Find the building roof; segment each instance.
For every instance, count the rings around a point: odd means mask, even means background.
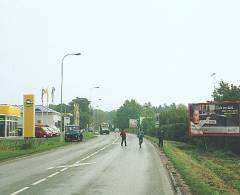
[[[46,106],[39,105],[35,105],[35,113],[43,113],[41,112],[46,113],[48,112],[49,113],[61,114],[60,113],[50,108],[44,107]],[[22,112],[23,108],[23,105],[18,105],[17,108],[18,106],[21,110]]]

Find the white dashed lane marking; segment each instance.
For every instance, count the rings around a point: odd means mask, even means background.
[[[59,174],[61,172],[56,172],[52,174],[47,177],[49,178],[53,177]]]
[[[84,165],[94,164],[97,162],[87,163],[79,163],[97,154],[101,151],[102,151],[113,144],[115,144],[119,138],[117,138],[117,139],[113,141],[113,143],[106,146],[100,149],[84,158],[79,161],[78,161],[74,164],[70,165],[66,165],[55,167],[50,167],[46,170],[51,170],[55,168],[64,168],[60,170],[60,172],[56,172],[50,175],[46,178],[44,178],[35,182],[30,185],[34,186],[37,185],[47,180],[47,178],[51,178],[57,175],[61,172],[62,172],[66,171],[68,168],[81,166]],[[11,194],[12,195],[16,195],[30,188],[31,187],[25,187]]]
[[[34,186],[40,183],[41,183],[47,179],[45,178],[42,179],[32,184],[32,186]]]
[[[69,168],[65,168],[59,171],[63,172]]]

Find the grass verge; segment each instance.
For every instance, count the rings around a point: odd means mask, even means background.
[[[85,131],[83,134],[85,140],[86,140],[90,139],[94,137],[94,133],[92,132]]]
[[[1,161],[9,159],[16,157],[22,156],[44,151],[58,147],[77,143],[75,142],[65,142],[63,136],[58,136],[60,137],[46,138],[33,138],[30,140],[26,140],[18,138],[14,139],[6,139],[0,140],[0,161]],[[94,133],[90,132],[85,132],[83,133],[84,137],[85,141],[94,137]]]
[[[203,152],[194,146],[185,143],[169,141],[164,141],[164,152],[167,156],[172,162],[179,173],[181,174],[185,181],[189,186],[193,194],[215,195],[216,194],[240,194],[240,157],[226,151],[220,151],[214,150],[206,152]],[[150,138],[151,141],[157,142],[157,139],[153,138]]]

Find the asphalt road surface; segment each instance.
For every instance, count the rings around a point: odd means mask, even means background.
[[[0,195],[14,195],[18,194],[27,195],[47,194],[60,195],[74,194],[89,195],[95,194],[100,195],[162,195],[169,195],[174,194],[167,172],[161,162],[157,149],[145,140],[140,150],[136,136],[132,135],[128,135],[127,140],[127,146],[120,147],[120,141],[119,134],[112,133],[111,135],[103,135],[83,143],[78,143],[45,152],[0,163]]]

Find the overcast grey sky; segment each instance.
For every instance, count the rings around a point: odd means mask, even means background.
[[[0,86],[1,90],[0,103],[13,104],[22,104],[23,94],[34,92],[37,104],[41,102],[41,87],[56,87],[56,103],[60,103],[60,83],[61,59],[66,53],[81,52],[82,56],[70,56],[64,60],[64,102],[68,102],[75,97],[90,97],[90,87],[101,85],[100,89],[92,90],[92,99],[95,106],[99,104],[102,109],[107,110],[117,109],[127,99],[133,98],[142,104],[149,101],[154,105],[159,105],[165,103],[169,104],[173,102],[179,103],[202,102],[210,99],[213,88],[212,72],[216,72],[216,82],[222,80],[239,85],[240,45],[240,0],[203,0],[199,1],[183,0],[89,0],[85,1],[81,0],[0,0],[0,57],[1,79]],[[101,103],[97,103],[97,98],[102,98]]]

